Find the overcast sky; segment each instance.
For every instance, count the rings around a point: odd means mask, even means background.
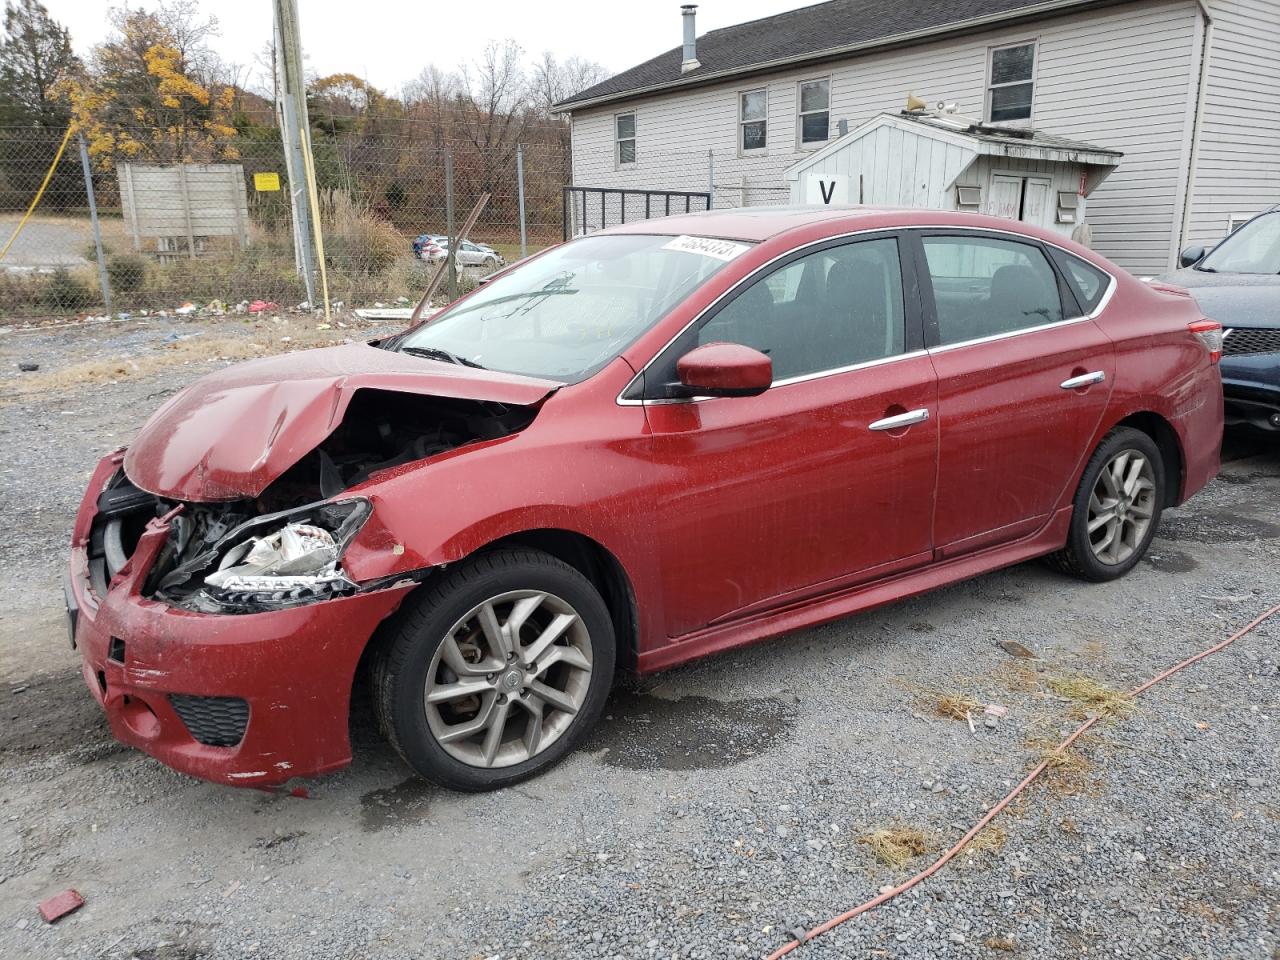
[[[430,62],[447,69],[476,56],[488,41],[515,38],[531,57],[549,49],[561,59],[576,55],[597,61],[616,73],[681,43],[680,3],[675,0],[471,0],[298,0],[307,71],[320,75],[346,71],[360,75],[379,88],[394,94]],[[271,0],[201,0],[201,6],[217,16],[222,31],[214,46],[226,60],[248,66],[271,37]],[[84,53],[109,33],[104,11],[111,0],[42,0],[52,15],[70,29],[77,52]],[[814,0],[710,0],[698,6],[697,33],[811,4]],[[132,0],[130,6],[152,7],[155,0]]]

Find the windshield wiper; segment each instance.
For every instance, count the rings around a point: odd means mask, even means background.
[[[411,346],[401,347],[399,352],[424,358],[438,360],[479,369],[486,369],[484,366],[470,359],[440,348]]]

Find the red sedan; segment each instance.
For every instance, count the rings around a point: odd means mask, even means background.
[[[1065,572],[1099,582],[1126,574],[1147,550],[1164,508],[1180,504],[1216,475],[1223,411],[1217,363],[1222,333],[1180,289],[1145,284],[1062,237],[998,219],[924,211],[759,208],[646,221],[574,240],[515,266],[414,329],[391,338],[239,364],[194,383],[154,414],[131,447],[101,461],[75,524],[67,598],[85,677],[118,737],[181,771],[227,784],[272,785],[348,764],[352,685],[367,675],[381,727],[409,765],[428,779],[465,791],[501,787],[546,769],[579,743],[600,714],[617,670],[654,671],[720,650],[810,626],[1031,558],[1048,557]]]

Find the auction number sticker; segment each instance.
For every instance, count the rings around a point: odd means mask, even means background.
[[[663,249],[699,254],[728,262],[751,249],[748,245],[726,240],[682,235],[663,245]]]

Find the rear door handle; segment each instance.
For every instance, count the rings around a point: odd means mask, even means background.
[[[868,429],[874,431],[889,431],[903,428],[929,420],[929,409],[918,409],[878,420],[869,424]]]
[[[1064,381],[1060,385],[1063,390],[1073,390],[1103,382],[1106,375],[1104,371],[1097,371],[1070,378]]]

